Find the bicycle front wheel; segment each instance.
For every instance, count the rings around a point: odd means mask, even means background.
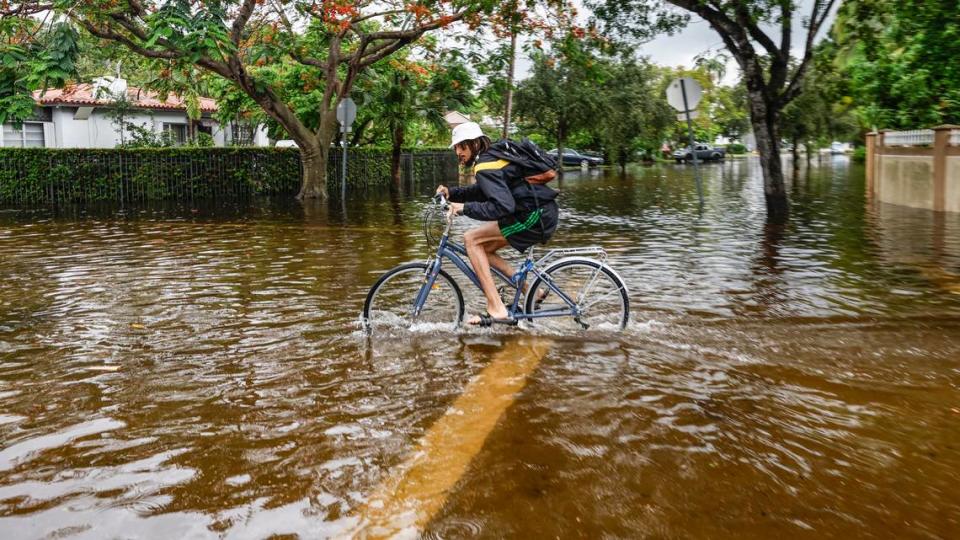
[[[461,322],[464,315],[464,302],[462,293],[459,287],[449,274],[441,269],[419,314],[414,316],[414,304],[418,294],[426,282],[428,275],[429,265],[425,263],[409,263],[395,268],[384,274],[373,286],[367,295],[362,314],[365,325],[370,330],[393,327],[407,329],[422,325],[424,329],[435,328],[445,330],[455,329]]]
[[[577,319],[570,315],[533,318],[533,324],[548,331],[567,332],[583,329],[602,330],[623,330],[629,321],[629,299],[625,284],[610,268],[593,259],[562,259],[544,270],[545,276],[538,276],[528,290],[525,305],[525,312],[530,314],[571,309],[569,305],[554,291],[547,286],[547,279],[579,307],[581,316]]]

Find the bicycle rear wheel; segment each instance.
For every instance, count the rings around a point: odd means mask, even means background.
[[[429,265],[425,263],[408,263],[390,270],[378,279],[367,295],[362,314],[364,322],[368,330],[380,328],[409,328],[422,325],[425,330],[434,327],[443,330],[455,329],[462,321],[464,314],[464,302],[461,290],[449,274],[441,270],[431,289],[419,316],[413,317],[413,309],[416,298],[427,278]]]
[[[625,284],[610,268],[593,259],[579,258],[559,261],[545,269],[546,277],[537,277],[528,290],[525,305],[526,314],[569,308],[568,304],[546,285],[547,279],[580,307],[581,315],[578,320],[570,316],[543,317],[532,319],[533,324],[539,329],[564,333],[583,329],[620,331],[625,328],[629,320],[629,300]]]

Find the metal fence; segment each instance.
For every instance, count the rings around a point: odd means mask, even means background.
[[[10,206],[107,201],[126,202],[161,200],[193,201],[275,194],[295,194],[300,188],[301,165],[297,149],[249,148],[86,149],[0,148],[0,204]],[[387,185],[390,181],[390,152],[382,149],[355,149],[348,152],[348,186],[353,189]],[[436,181],[456,178],[458,161],[452,152],[427,151],[404,154],[400,163],[405,181],[427,180]],[[331,149],[328,164],[328,185],[339,186],[342,155],[340,149]]]

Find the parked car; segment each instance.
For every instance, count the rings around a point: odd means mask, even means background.
[[[587,155],[572,149],[564,149],[563,156],[563,166],[582,166],[585,162],[587,166],[599,166],[604,163],[604,159],[601,157]],[[557,148],[548,151],[547,153],[555,157],[557,156]]]
[[[693,146],[697,157],[700,161],[722,161],[725,157],[725,149],[720,147],[712,147],[708,144],[698,143]],[[693,160],[693,153],[689,146],[674,151],[673,156],[677,163]]]

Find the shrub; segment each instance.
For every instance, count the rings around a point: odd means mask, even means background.
[[[300,189],[301,163],[296,148],[239,147],[213,148],[182,146],[157,148],[87,149],[0,148],[0,204],[26,205],[100,201],[193,200],[254,195],[293,194]],[[348,184],[354,188],[388,184],[390,180],[390,151],[385,149],[349,149]],[[456,174],[457,162],[454,152],[445,149],[441,152],[419,150],[404,157],[405,171],[415,178],[440,178],[446,180]],[[328,164],[328,181],[330,185],[340,185],[341,150],[331,149]]]
[[[852,155],[852,159],[854,162],[861,163],[865,162],[866,158],[866,147],[862,146],[857,146],[853,151]]]
[[[726,150],[727,154],[738,155],[747,153],[747,149],[745,145],[738,143],[732,143],[726,146]]]

